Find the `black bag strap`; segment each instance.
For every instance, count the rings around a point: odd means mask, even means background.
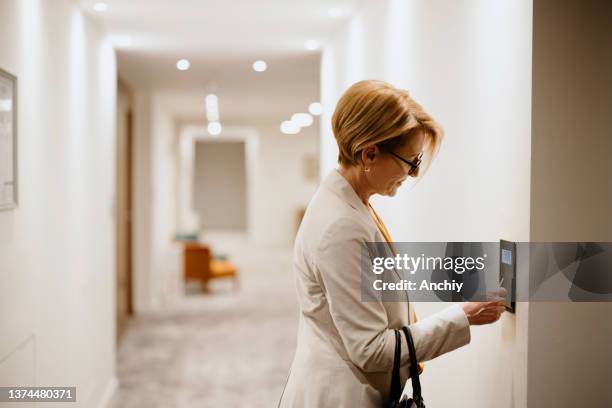
[[[389,395],[390,407],[395,407],[400,397],[402,392],[400,376],[401,342],[401,336],[399,330],[394,330],[395,338],[395,348],[393,364],[390,391]]]
[[[412,385],[413,393],[413,399],[418,407],[423,401],[423,399],[421,391],[421,387],[418,370],[418,362],[416,356],[416,352],[412,336],[409,328],[405,326],[402,329],[405,335],[409,353],[410,363],[410,373]]]

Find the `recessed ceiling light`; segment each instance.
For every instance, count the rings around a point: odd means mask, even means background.
[[[282,133],[287,134],[295,134],[299,133],[300,129],[300,128],[297,124],[290,120],[286,120],[288,121],[283,121],[280,126],[280,129]]]
[[[218,105],[218,99],[217,95],[213,94],[208,94],[206,97],[206,104],[209,106]]]
[[[218,98],[217,95],[211,93],[207,95],[205,99],[206,109],[206,115],[209,122],[218,122],[219,118]]]
[[[310,114],[306,113],[296,113],[291,117],[291,121],[301,127],[307,127],[313,124],[313,118]]]
[[[339,7],[333,7],[328,10],[328,15],[334,18],[338,18],[347,16],[349,13],[347,9]]]
[[[0,99],[0,112],[10,112],[12,109],[12,100],[10,99]]]
[[[215,122],[219,121],[219,116],[218,111],[214,110],[207,110],[206,115],[207,120],[210,122]]]
[[[93,7],[96,12],[103,12],[107,11],[108,7],[108,4],[104,2],[96,2]]]
[[[258,60],[254,62],[252,66],[253,70],[257,72],[263,72],[267,69],[267,65],[265,61],[261,60]]]
[[[305,43],[305,48],[312,51],[316,50],[319,48],[319,44],[318,41],[314,40],[307,40]]]
[[[207,127],[208,131],[211,135],[216,136],[220,134],[222,130],[222,127],[220,123],[218,122],[209,122]]]
[[[179,59],[176,64],[176,68],[181,71],[185,71],[189,69],[190,68],[190,64],[189,60],[185,59]]]
[[[316,116],[321,115],[322,111],[322,107],[321,103],[317,102],[314,102],[310,104],[308,109],[311,114]]]

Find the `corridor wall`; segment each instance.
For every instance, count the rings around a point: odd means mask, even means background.
[[[535,241],[612,241],[612,123],[609,118],[612,104],[612,3],[599,0],[572,1],[568,0],[534,0],[532,158],[531,197],[531,238]],[[612,407],[612,303],[595,301],[579,303],[561,302],[534,302],[530,303],[528,376],[529,382],[528,407],[560,407],[571,406]]]
[[[16,75],[19,81],[18,124],[19,205],[17,209],[0,213],[0,385],[77,386],[77,402],[70,407],[102,407],[115,389],[115,282],[113,209],[116,93],[116,65],[114,51],[95,25],[81,13],[76,2],[68,0],[3,0],[0,4],[0,67]]]
[[[246,143],[247,203],[247,228],[243,234],[248,244],[271,250],[290,250],[296,231],[296,225],[298,210],[306,206],[313,194],[318,183],[315,174],[314,180],[306,179],[305,174],[309,159],[318,159],[318,137],[316,129],[310,128],[302,129],[298,136],[281,134],[277,124],[266,121],[254,121],[242,120],[230,122],[236,126],[225,126],[222,141],[238,141]],[[181,136],[181,170],[178,202],[180,202],[178,227],[185,231],[190,231],[197,227],[199,216],[193,207],[194,195],[200,194],[193,172],[195,154],[194,149],[195,140],[205,140],[210,142],[221,141],[216,137],[209,136],[202,125],[187,125],[182,127]],[[217,237],[231,231],[212,228],[203,228],[204,239]]]
[[[479,1],[421,1],[390,0],[386,1],[367,1],[336,35],[335,39],[322,53],[321,93],[324,110],[321,123],[322,177],[336,166],[337,150],[330,123],[337,99],[350,84],[362,79],[382,79],[406,90],[445,127],[446,136],[440,152],[422,181],[412,188],[403,187],[394,198],[374,197],[371,202],[383,217],[395,241],[497,241],[501,238],[518,241],[529,239],[531,76],[531,34],[532,2],[527,0]],[[470,345],[428,363],[423,378],[423,387],[428,405],[434,406],[507,407],[525,407],[526,401],[528,307],[519,302],[516,315],[506,315],[496,324],[484,327],[473,327]],[[418,303],[414,308],[421,317],[449,306],[442,303]]]

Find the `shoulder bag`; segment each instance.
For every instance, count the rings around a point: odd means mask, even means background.
[[[399,330],[395,330],[395,349],[392,375],[390,393],[389,408],[425,408],[425,404],[421,392],[421,388],[418,370],[417,366],[418,364],[416,356],[416,352],[410,330],[406,325],[402,330],[405,336],[408,348],[410,361],[410,367],[409,367],[413,393],[412,398],[409,398],[405,395],[400,399],[402,392],[400,377],[401,341],[401,336]]]

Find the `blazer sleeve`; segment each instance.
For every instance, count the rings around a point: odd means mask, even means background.
[[[364,372],[380,372],[392,370],[395,342],[394,330],[389,328],[389,322],[386,309],[382,301],[361,301],[362,269],[367,267],[371,270],[372,263],[364,249],[369,236],[365,228],[350,218],[343,218],[334,222],[325,232],[317,248],[313,261],[318,278],[327,301],[331,318],[351,361]],[[469,323],[462,309],[456,304],[442,311],[410,325],[419,361],[428,360],[469,343],[470,339]],[[401,365],[409,364],[409,355],[404,343],[402,349]]]

